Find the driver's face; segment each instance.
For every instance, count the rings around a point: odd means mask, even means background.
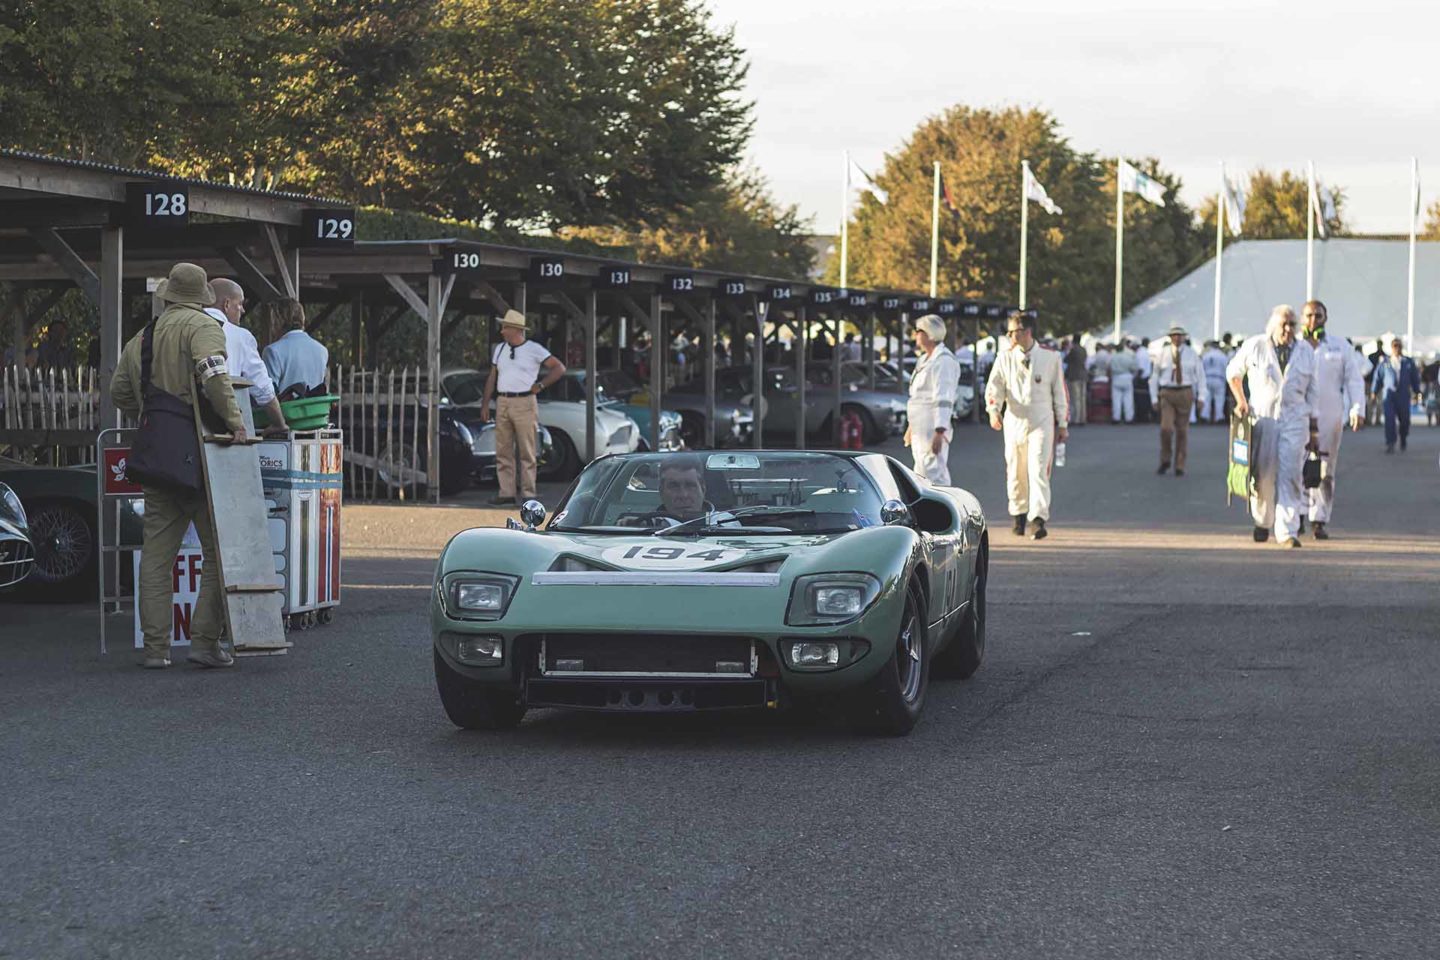
[[[682,521],[702,515],[704,502],[702,482],[698,472],[693,469],[662,472],[660,490],[662,504],[668,514]]]

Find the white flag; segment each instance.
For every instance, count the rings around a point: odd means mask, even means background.
[[[1243,186],[1237,185],[1226,176],[1224,201],[1226,219],[1232,235],[1239,237],[1242,231],[1247,199]]]
[[[1317,231],[1321,239],[1328,239],[1328,221],[1335,218],[1337,213],[1333,196],[1330,190],[1321,183],[1318,179],[1314,179],[1312,173],[1311,196],[1313,200],[1312,213],[1316,220]]]
[[[1051,200],[1044,188],[1027,166],[1024,170],[1024,193],[1026,201],[1035,201],[1048,213],[1059,216],[1062,212],[1060,207]]]
[[[871,175],[852,160],[851,163],[854,168],[864,179],[868,186],[869,192],[883,205],[888,205],[888,192],[878,187],[874,179]]]
[[[1159,206],[1165,206],[1164,197],[1165,189],[1163,185],[1121,158],[1118,171],[1119,183],[1121,191],[1137,193],[1144,199]]]

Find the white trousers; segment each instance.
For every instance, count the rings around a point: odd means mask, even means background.
[[[1223,379],[1213,378],[1207,378],[1208,397],[1203,410],[1204,420],[1211,423],[1221,422],[1225,417],[1225,405],[1228,388]]]
[[[951,478],[948,466],[950,443],[948,431],[938,455],[932,452],[931,447],[933,432],[928,432],[922,435],[912,427],[911,451],[914,459],[914,470],[932,483],[947,486],[951,485]]]
[[[1112,421],[1117,422],[1131,423],[1134,419],[1134,391],[1133,376],[1126,374],[1112,376],[1111,389]]]
[[[1281,421],[1271,418],[1257,418],[1252,438],[1251,456],[1256,458],[1257,478],[1255,494],[1249,499],[1254,526],[1269,530],[1273,528],[1277,541],[1298,537],[1299,521],[1307,503],[1302,477],[1308,431],[1308,421]]]
[[[1308,498],[1309,517],[1312,522],[1329,523],[1333,509],[1338,455],[1348,417],[1337,416],[1318,418],[1318,447],[1324,456],[1325,474],[1319,486],[1305,491]]]
[[[1024,515],[1029,519],[1048,520],[1050,515],[1051,493],[1051,481],[1055,428],[1052,415],[1047,412],[1045,420],[1040,425],[1006,412],[1003,424],[1005,447],[1009,512],[1012,516]]]

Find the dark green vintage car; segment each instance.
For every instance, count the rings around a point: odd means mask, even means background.
[[[468,730],[515,726],[530,707],[626,711],[676,711],[782,707],[801,700],[837,706],[866,727],[893,734],[906,734],[921,715],[931,671],[964,679],[976,671],[984,654],[988,533],[978,500],[959,488],[933,486],[889,457],[865,452],[760,452],[624,454],[597,459],[578,477],[543,530],[544,508],[532,500],[521,510],[528,527],[469,529],[453,537],[439,558],[430,607],[439,696],[451,721]]]

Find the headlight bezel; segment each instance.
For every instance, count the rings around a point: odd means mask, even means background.
[[[850,623],[863,617],[878,599],[881,591],[881,582],[873,574],[857,571],[844,571],[832,573],[811,574],[797,577],[793,583],[785,620],[788,626],[831,626]],[[820,590],[842,591],[848,588],[859,590],[859,601],[854,611],[841,614],[825,614],[820,612],[818,603]]]
[[[13,489],[6,484],[0,484],[0,515],[7,519],[28,536],[28,516],[20,499]]]
[[[521,578],[515,575],[484,571],[458,571],[445,577],[438,592],[446,615],[450,619],[458,621],[493,621],[503,619],[518,590]],[[498,606],[485,608],[473,605],[461,605],[461,587],[483,587],[500,588],[500,598]]]

